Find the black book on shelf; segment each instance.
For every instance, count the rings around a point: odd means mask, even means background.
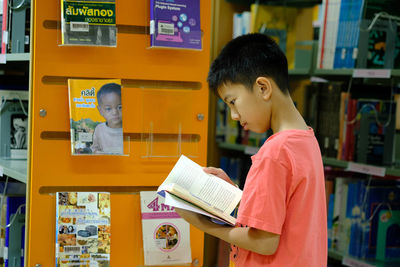
[[[383,166],[393,166],[395,159],[394,155],[395,139],[395,125],[396,117],[395,119],[396,102],[371,100],[371,102],[359,100],[359,103],[364,106],[364,108],[360,107],[360,118],[359,127],[356,140],[356,161],[362,163]],[[372,109],[373,105],[376,109],[376,113]]]
[[[341,92],[343,87],[343,83],[339,82],[330,82],[328,83],[324,83],[322,87],[319,90],[318,99],[316,136],[321,148],[321,152],[323,156],[332,157],[336,157],[338,152],[339,141],[340,111],[340,106]]]

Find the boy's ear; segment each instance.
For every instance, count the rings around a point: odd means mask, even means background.
[[[259,77],[256,79],[256,83],[257,91],[260,92],[264,100],[268,100],[271,98],[272,92],[272,84],[270,79],[265,77]]]

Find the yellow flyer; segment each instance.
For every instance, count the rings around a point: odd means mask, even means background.
[[[110,154],[123,155],[123,150],[122,106],[121,99],[121,79],[103,79],[99,80],[91,79],[68,79],[70,116],[71,146],[72,155],[81,154]]]

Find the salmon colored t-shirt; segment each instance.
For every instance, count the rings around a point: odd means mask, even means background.
[[[319,267],[327,265],[327,223],[323,165],[319,146],[312,129],[307,130],[288,130],[276,133],[267,140],[256,155],[252,156],[252,165],[247,176],[238,213],[237,227],[251,227],[280,235],[279,245],[275,254],[268,256],[263,255],[232,246],[231,259],[237,267],[249,267],[268,266],[287,267],[291,266],[308,267]]]

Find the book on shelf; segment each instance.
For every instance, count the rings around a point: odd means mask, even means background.
[[[143,247],[144,253],[144,265],[159,265],[157,266],[184,264],[192,263],[190,241],[190,225],[176,213],[173,207],[164,204],[164,198],[155,191],[141,191],[140,196],[142,224]]]
[[[26,202],[26,196],[6,196],[6,200],[5,198],[2,203],[6,203],[6,207],[3,206],[6,210],[5,214],[6,218],[6,225],[10,226],[6,228],[5,233],[4,256],[5,260],[4,264],[5,267],[14,266],[24,266],[24,252],[25,228],[25,216],[26,210],[25,206]]]
[[[8,28],[7,30],[8,22],[8,15],[9,11],[8,6],[8,1],[3,0],[1,3],[2,5],[1,10],[2,8],[1,25],[1,30],[2,30],[0,38],[1,40],[1,48],[0,50],[1,54],[5,55],[7,50],[8,40]]]
[[[117,37],[115,0],[100,0],[95,2],[88,0],[61,0],[61,45],[107,46],[115,47],[117,44]]]
[[[110,216],[110,193],[104,192],[56,192],[56,266],[110,266],[111,231]]]
[[[358,99],[357,104],[357,108],[359,120],[355,128],[357,136],[355,146],[355,161],[366,164],[392,166],[394,162],[395,132],[396,108],[396,102],[371,99]]]
[[[104,79],[96,80],[74,79],[68,79],[70,118],[71,142],[71,151],[73,155],[80,154],[106,154],[123,155],[123,150],[122,108],[121,101],[121,79]]]
[[[179,207],[191,210],[205,215],[217,221],[230,225],[235,225],[236,221],[235,214],[236,208],[242,197],[242,191],[235,186],[213,175],[208,174],[203,171],[202,167],[182,154],[177,162],[163,183],[159,187],[157,191],[166,194],[166,198],[172,197],[177,203],[171,206],[177,207],[178,204],[182,204]],[[166,200],[166,204],[170,203]],[[184,207],[185,204],[189,206]]]
[[[293,69],[294,65],[296,40],[295,26],[298,9],[291,7],[266,5],[255,3],[250,6],[251,12],[251,23],[250,32],[257,32],[269,35],[273,39],[274,39],[281,49],[286,54],[289,69]]]
[[[150,47],[156,47],[186,49],[202,50],[202,34],[200,26],[200,0],[177,0],[173,1],[165,0],[150,0]]]

